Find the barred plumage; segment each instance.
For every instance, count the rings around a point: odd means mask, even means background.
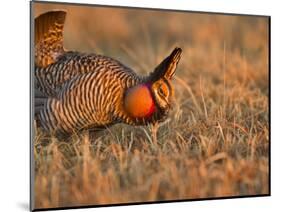
[[[62,44],[63,40],[62,32],[65,15],[65,11],[52,11],[37,17],[35,27],[40,27],[40,30],[36,30],[35,49],[35,105],[36,117],[41,126],[48,132],[71,133],[83,129],[98,128],[121,122],[133,125],[138,125],[161,120],[167,113],[171,105],[171,99],[173,95],[173,91],[170,80],[174,73],[181,54],[181,48],[176,48],[148,77],[140,77],[133,71],[119,62],[109,57],[95,54],[88,54],[64,50]],[[39,26],[41,22],[43,26]]]

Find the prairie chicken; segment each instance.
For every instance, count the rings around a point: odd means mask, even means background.
[[[171,79],[174,74],[182,52],[181,48],[175,48],[170,55],[159,64],[151,74],[145,77],[141,77],[129,68],[112,58],[96,54],[89,54],[72,51],[66,51],[63,46],[63,30],[66,13],[65,11],[51,11],[41,15],[35,19],[35,119],[44,130],[51,133],[64,133],[68,134],[85,129],[92,129],[105,127],[118,123],[125,123],[131,125],[143,125],[163,120],[168,113],[172,105],[173,93],[173,87],[171,83]]]

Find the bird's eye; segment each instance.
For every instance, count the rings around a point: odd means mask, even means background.
[[[164,91],[161,86],[159,89],[159,94],[163,96],[165,95],[164,92]]]

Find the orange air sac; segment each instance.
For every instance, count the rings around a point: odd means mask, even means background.
[[[151,94],[149,89],[147,85],[138,85],[128,90],[125,96],[125,111],[131,116],[135,118],[144,118],[149,117],[154,113],[155,109],[155,105]]]

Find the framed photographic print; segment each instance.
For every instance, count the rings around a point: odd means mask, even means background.
[[[31,210],[41,210],[120,205],[220,199],[227,198],[266,196],[270,195],[270,90],[269,86],[270,72],[270,16],[215,13],[96,5],[39,1],[31,1],[31,133]]]

